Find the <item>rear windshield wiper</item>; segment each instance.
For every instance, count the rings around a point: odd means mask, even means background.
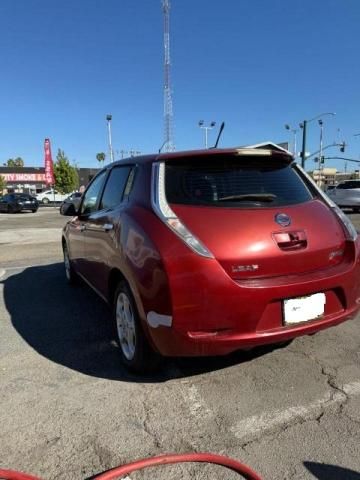
[[[235,200],[254,201],[271,202],[277,198],[277,196],[273,194],[267,193],[251,193],[253,194],[248,193],[250,194],[232,195],[218,198],[218,201],[230,201]]]

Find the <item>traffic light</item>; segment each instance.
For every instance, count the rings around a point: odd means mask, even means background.
[[[344,153],[345,151],[345,145],[346,147],[345,141],[341,143],[340,146],[340,152]]]
[[[325,157],[322,155],[320,158],[320,163],[323,164],[325,163]]]

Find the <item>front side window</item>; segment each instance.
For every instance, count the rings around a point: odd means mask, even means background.
[[[123,198],[124,189],[128,179],[131,168],[130,166],[122,166],[120,167],[114,167],[111,171],[107,180],[103,195],[101,200],[100,209],[110,209],[115,207],[121,203]]]
[[[281,159],[266,157],[225,155],[227,156],[211,156],[203,158],[192,158],[167,163],[165,171],[165,183],[167,202],[176,204],[197,205],[223,207],[237,207],[252,208],[282,206],[302,203],[312,199],[312,195],[306,185],[292,165]]]
[[[81,207],[80,215],[87,215],[97,210],[98,202],[102,189],[106,174],[106,171],[102,171],[92,182],[84,194],[84,198]]]

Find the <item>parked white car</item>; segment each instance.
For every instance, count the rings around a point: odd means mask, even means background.
[[[48,190],[36,195],[37,200],[41,203],[46,204],[50,202],[61,202],[65,200],[69,195],[70,194],[62,194],[55,190]]]
[[[359,213],[360,211],[360,180],[347,180],[341,182],[334,188],[326,192],[329,197],[341,208],[351,208],[354,212]]]

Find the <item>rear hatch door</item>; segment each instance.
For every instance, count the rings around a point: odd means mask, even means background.
[[[189,230],[208,248],[230,276],[234,279],[268,277],[309,272],[330,267],[343,261],[346,241],[342,227],[328,206],[314,196],[287,158],[272,156],[256,156],[246,157],[227,155],[203,159],[187,159],[183,161],[169,162],[166,166],[166,197],[172,209]]]

